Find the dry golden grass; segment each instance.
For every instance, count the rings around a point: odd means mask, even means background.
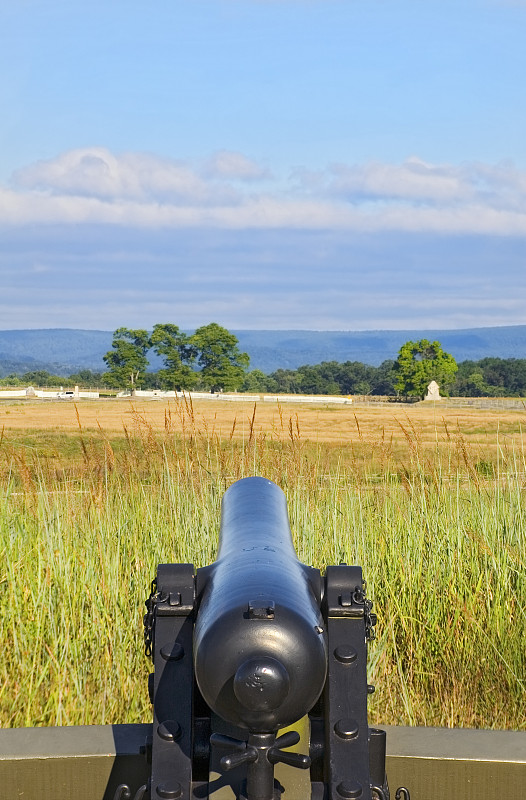
[[[285,404],[261,402],[254,408],[254,402],[194,401],[191,409],[183,400],[165,401],[110,399],[74,404],[68,401],[26,401],[0,404],[0,431],[44,431],[60,433],[78,433],[80,423],[84,431],[97,431],[102,428],[107,434],[124,434],[124,430],[146,425],[155,431],[169,430],[175,434],[189,431],[189,418],[193,421],[193,430],[222,438],[242,439],[250,435],[281,436],[292,428],[301,431],[301,438],[311,442],[343,444],[359,441],[376,442],[380,440],[401,444],[407,440],[407,429],[417,433],[420,443],[435,446],[437,441],[437,430],[459,432],[472,445],[495,447],[496,434],[516,444],[525,442],[525,412],[504,410],[458,409],[416,405],[386,407],[336,406],[325,404]]]
[[[69,474],[75,463],[82,469],[87,457],[84,440],[100,450],[99,459],[112,448],[118,453],[127,446],[129,436],[144,440],[146,451],[159,448],[179,437],[222,451],[227,443],[236,448],[271,446],[279,448],[286,442],[292,443],[296,457],[312,459],[318,452],[318,470],[329,471],[339,465],[352,471],[356,480],[361,475],[409,474],[415,462],[432,472],[439,463],[445,474],[501,474],[500,463],[526,451],[524,412],[505,410],[458,409],[428,405],[386,406],[339,406],[326,404],[285,404],[247,401],[179,400],[106,399],[75,404],[68,401],[29,401],[0,404],[0,445],[18,454],[16,458],[25,462],[30,454],[57,474],[63,471],[66,452]]]

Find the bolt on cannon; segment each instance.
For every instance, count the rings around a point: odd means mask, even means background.
[[[202,798],[249,800],[368,800],[388,800],[389,792],[385,770],[385,732],[367,725],[367,695],[374,690],[366,676],[367,642],[374,637],[375,616],[371,611],[360,566],[328,566],[325,573],[299,562],[292,542],[285,496],[278,486],[262,477],[240,479],[227,490],[222,500],[220,538],[216,562],[197,571],[191,564],[159,564],[144,618],[146,652],[153,658],[154,669],[148,687],[153,708],[153,733],[144,750],[151,764],[151,780],[136,792],[134,800],[191,800]],[[119,785],[114,800],[131,800],[131,791],[126,784]],[[409,800],[409,792],[402,786],[396,793],[397,800]]]

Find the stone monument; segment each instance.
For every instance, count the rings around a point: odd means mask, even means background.
[[[427,388],[427,394],[424,399],[426,401],[437,401],[442,399],[440,395],[439,387],[437,383],[433,379],[429,384]]]

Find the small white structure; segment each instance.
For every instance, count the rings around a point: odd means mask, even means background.
[[[439,387],[437,383],[433,379],[429,384],[427,388],[427,393],[424,399],[426,401],[437,401],[442,399],[440,395]]]

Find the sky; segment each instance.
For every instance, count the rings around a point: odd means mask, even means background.
[[[148,3],[131,0],[0,0],[0,328],[150,328],[169,321],[188,331],[213,321],[232,329],[293,329],[348,330],[458,328],[526,324],[526,0],[158,0]]]

